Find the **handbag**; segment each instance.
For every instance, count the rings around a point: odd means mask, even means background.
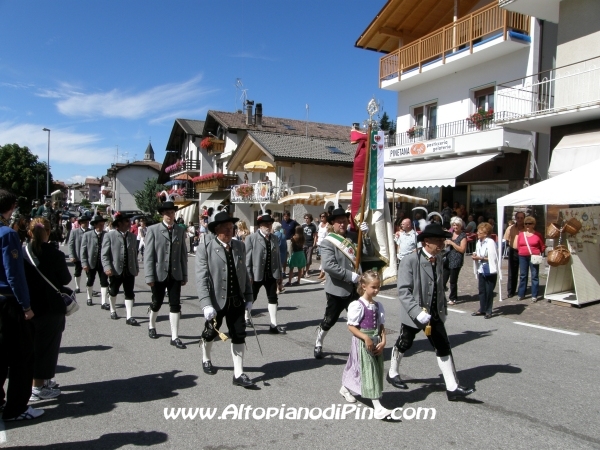
[[[523,233],[525,241],[531,256],[530,260],[531,264],[538,265],[543,263],[543,256],[541,255],[536,255],[532,254],[532,252],[528,242],[525,232]]]
[[[76,295],[74,291],[67,287],[63,286],[58,290],[42,273],[36,265],[29,251],[28,245],[24,247],[31,263],[36,269],[41,277],[51,286],[62,299],[64,302],[66,307],[66,311],[65,315],[69,316],[75,313],[79,309],[79,305],[76,301]]]

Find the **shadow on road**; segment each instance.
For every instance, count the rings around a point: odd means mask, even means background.
[[[78,354],[87,352],[92,351],[103,351],[112,349],[112,346],[98,345],[89,346],[67,347],[63,347],[60,349],[60,353],[69,354]]]
[[[319,360],[314,358],[295,360],[277,361],[268,363],[258,367],[244,367],[247,371],[252,372],[265,373],[254,378],[254,382],[267,381],[274,379],[283,378],[293,373],[308,371],[329,365],[334,365],[338,366],[345,365],[348,355],[347,353],[325,353],[325,357]],[[332,356],[338,356],[337,358]]]
[[[163,443],[167,441],[168,435],[165,433],[154,431],[145,432],[140,430],[139,432],[117,433],[113,433],[105,434],[94,440],[70,442],[66,443],[30,446],[20,446],[20,448],[25,449],[33,448],[38,449],[47,449],[78,450],[83,448],[90,449],[102,449],[109,450],[118,449],[128,445],[141,446],[151,446]]]

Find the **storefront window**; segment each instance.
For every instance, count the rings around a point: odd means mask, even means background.
[[[422,188],[413,188],[397,190],[400,193],[416,197],[425,198],[428,200],[428,204],[423,206],[430,212],[439,210],[440,187],[424,187]],[[412,203],[405,202],[397,204],[398,211],[404,211],[404,217],[413,217],[412,208],[419,206]]]
[[[483,184],[471,185],[470,192],[471,196],[470,209],[476,217],[483,216],[486,221],[490,218],[496,219],[497,214],[496,205],[497,199],[508,194],[509,192],[508,185],[506,182],[501,184]]]

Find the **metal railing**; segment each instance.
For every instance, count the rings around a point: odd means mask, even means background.
[[[474,44],[493,33],[502,31],[503,39],[507,39],[507,29],[516,30],[528,35],[530,26],[530,17],[522,14],[500,9],[497,3],[492,3],[409,44],[403,46],[380,59],[380,82],[395,77],[400,77],[403,73],[416,69],[420,72],[423,64],[440,59],[444,64],[446,58],[456,52],[468,48],[472,54]]]
[[[231,189],[230,201],[233,203],[268,203],[277,202],[282,197],[288,195],[290,191],[286,182],[274,187],[270,182],[256,182],[258,183],[240,184],[232,186]]]
[[[484,115],[480,120],[466,119],[440,124],[434,127],[426,127],[416,128],[412,131],[408,131],[386,136],[385,147],[391,147],[410,144],[430,140],[439,139],[492,129],[501,127],[498,122],[507,120],[517,115],[507,111],[501,111]]]
[[[503,109],[507,109],[516,113],[512,116],[500,120],[507,121],[534,116],[597,104],[600,100],[600,56],[542,72],[536,74],[496,85],[496,104]]]

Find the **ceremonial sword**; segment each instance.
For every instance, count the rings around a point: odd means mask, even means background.
[[[260,343],[260,341],[259,341],[256,329],[252,320],[251,313],[249,313],[248,316],[249,316],[249,320],[254,330],[258,345],[261,355],[262,356],[264,357]]]

